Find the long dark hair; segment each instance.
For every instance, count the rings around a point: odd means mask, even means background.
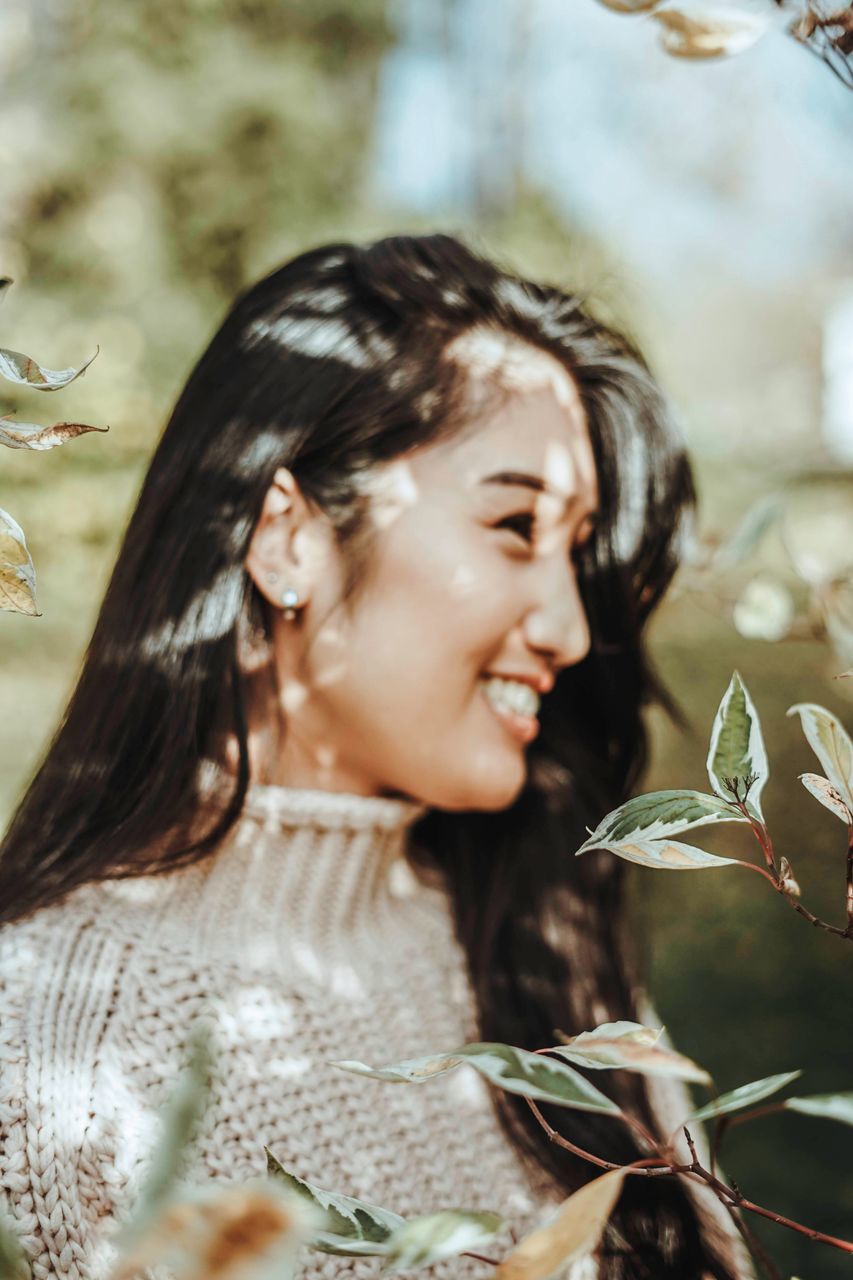
[[[347,592],[358,592],[359,568],[371,551],[359,474],[369,467],[462,428],[462,371],[443,355],[449,341],[476,323],[494,326],[551,352],[574,377],[587,415],[598,471],[603,515],[578,568],[593,641],[588,658],[563,672],[541,706],[541,733],[529,749],[527,781],[515,804],[500,813],[431,811],[416,825],[410,857],[438,863],[446,875],[478,1002],[482,1037],[534,1049],[555,1043],[554,1028],[574,1034],[606,1020],[638,1018],[640,992],[627,939],[622,862],[605,853],[571,857],[589,826],[630,794],[647,760],[642,708],[653,699],[679,715],[644,653],[642,629],[677,568],[679,545],[696,500],[690,467],[659,388],[633,342],[593,316],[582,300],[557,288],[524,280],[447,235],[395,236],[364,246],[336,243],[303,253],[241,294],[193,371],[172,413],[140,492],[68,710],[0,845],[0,924],[22,918],[88,881],[173,871],[212,853],[240,814],[249,781],[246,674],[240,656],[247,637],[269,628],[267,611],[243,566],[249,542],[276,467],[289,466],[307,497],[330,517],[351,571]],[[709,1220],[677,1177],[629,1178],[602,1245],[602,1273],[606,1280],[734,1280]],[[598,1171],[548,1141],[523,1100],[499,1093],[495,1100],[501,1122],[527,1160],[539,1161],[569,1193]],[[641,1153],[627,1128],[592,1114],[551,1107],[546,1117],[566,1138],[613,1161],[629,1162]],[[215,754],[225,732],[240,744],[234,792],[205,833],[197,830],[199,760]],[[642,1077],[608,1071],[594,1082],[656,1127]]]

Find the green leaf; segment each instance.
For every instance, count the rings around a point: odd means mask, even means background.
[[[747,807],[760,821],[764,821],[760,803],[761,793],[769,775],[769,767],[758,715],[739,673],[735,671],[718,709],[712,729],[707,765],[708,775],[713,789],[719,797],[731,801],[733,797],[724,784],[724,778],[744,778],[748,775],[758,775],[750,789]]]
[[[594,1178],[568,1197],[554,1215],[541,1227],[523,1239],[502,1262],[494,1273],[494,1280],[545,1280],[558,1274],[562,1276],[569,1264],[586,1258],[596,1248],[621,1192],[628,1170],[624,1166]]]
[[[767,1097],[782,1088],[802,1074],[801,1070],[778,1074],[741,1086],[730,1092],[720,1096],[693,1113],[685,1120],[684,1124],[707,1119],[741,1110]]]
[[[17,612],[40,617],[35,598],[35,570],[27,548],[23,530],[9,513],[0,508],[0,609]]]
[[[300,1178],[281,1164],[266,1146],[268,1175],[284,1182],[299,1196],[324,1212],[325,1226],[310,1237],[310,1247],[323,1252],[345,1256],[383,1256],[387,1254],[387,1243],[393,1233],[405,1224],[405,1219],[398,1214],[362,1200],[323,1189]]]
[[[42,451],[61,445],[78,436],[90,432],[106,432],[109,427],[98,427],[77,423],[63,422],[47,427],[29,423],[19,422],[9,417],[0,417],[0,444],[12,448]]]
[[[382,1270],[394,1270],[426,1266],[486,1244],[504,1227],[504,1221],[498,1214],[487,1212],[472,1212],[455,1209],[449,1209],[412,1218],[394,1232],[387,1242],[388,1259]]]
[[[744,816],[721,798],[690,790],[667,790],[634,797],[604,817],[596,829],[575,853],[579,854],[597,848],[608,848],[615,852],[618,845],[630,845],[641,839],[643,843],[663,837],[667,838],[704,825],[726,821],[745,822]]]
[[[593,1030],[568,1038],[560,1048],[553,1051],[564,1059],[593,1069],[623,1069],[646,1075],[674,1078],[708,1085],[713,1081],[709,1073],[685,1056],[657,1043],[663,1028],[657,1030],[632,1022],[604,1023]]]
[[[99,347],[91,358],[78,368],[70,368],[62,370],[50,370],[41,366],[31,358],[19,352],[0,348],[0,375],[11,382],[28,386],[36,390],[45,391],[57,390],[68,385],[83,374],[98,354]]]
[[[576,1109],[618,1115],[622,1112],[615,1102],[598,1090],[566,1064],[545,1056],[501,1043],[485,1042],[466,1045],[450,1054],[442,1053],[375,1069],[353,1060],[337,1060],[329,1064],[354,1073],[397,1083],[421,1083],[462,1065],[470,1065],[491,1083],[511,1093]]]
[[[749,508],[736,527],[731,537],[718,548],[714,555],[713,564],[715,570],[729,569],[740,563],[754,551],[769,529],[784,514],[785,504],[783,494],[774,492],[759,500]]]
[[[648,840],[638,839],[631,843],[610,844],[601,842],[589,846],[605,849],[626,860],[655,869],[676,870],[688,870],[705,869],[735,864],[737,860],[713,855],[701,849],[681,842],[669,840]],[[586,851],[585,847],[577,853]]]
[[[790,707],[786,714],[790,716],[796,713],[800,714],[803,731],[809,743],[823,766],[826,776],[838,792],[843,802],[849,809],[853,810],[853,743],[838,718],[820,705],[811,703],[800,703]]]
[[[124,1247],[129,1247],[147,1228],[173,1191],[182,1172],[188,1147],[194,1137],[197,1124],[203,1113],[209,1092],[212,1055],[209,1028],[200,1020],[192,1029],[188,1042],[188,1063],[172,1095],[163,1110],[160,1140],[134,1209],[124,1228],[122,1239]]]
[[[828,1094],[788,1098],[782,1104],[785,1108],[808,1115],[832,1119],[853,1125],[853,1091],[844,1093]]]
[[[4,1197],[0,1193],[0,1277],[4,1280],[29,1280],[31,1270],[18,1236],[12,1224],[13,1219]]]
[[[838,790],[825,778],[820,775],[809,773],[799,775],[799,779],[807,790],[826,808],[846,824],[853,822],[853,815],[843,800]]]

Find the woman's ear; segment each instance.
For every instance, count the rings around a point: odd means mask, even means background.
[[[319,517],[311,511],[292,473],[283,466],[276,471],[265,496],[260,516],[255,527],[245,562],[245,569],[263,596],[274,605],[281,607],[283,591],[290,588],[297,592],[301,603],[307,603],[312,588],[311,573],[314,557],[305,555],[306,535],[310,536],[310,527]]]

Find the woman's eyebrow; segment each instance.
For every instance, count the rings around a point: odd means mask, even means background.
[[[529,488],[535,491],[547,493],[555,497],[560,498],[564,496],[545,483],[542,477],[531,473],[516,471],[502,471],[483,478],[480,483],[485,484],[495,483],[505,485],[518,485]],[[586,513],[588,515],[598,515],[600,510],[596,507],[590,507]],[[575,494],[564,500],[567,507],[573,499]]]

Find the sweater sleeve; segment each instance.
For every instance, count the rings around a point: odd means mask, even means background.
[[[57,914],[49,909],[6,929],[0,942],[0,1185],[35,1280],[97,1280],[108,1271],[113,1251],[100,1227],[114,1213],[125,1180],[118,1171],[116,1156],[121,1125],[117,1109],[120,1096],[109,1088],[108,1069],[101,1052],[127,950],[119,940],[98,930],[84,914]]]

